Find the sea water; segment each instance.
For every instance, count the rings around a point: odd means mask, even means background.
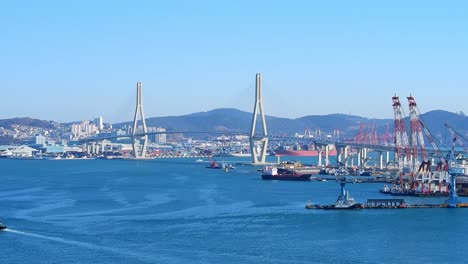
[[[193,159],[158,159],[145,161],[123,160],[0,160],[0,219],[9,229],[0,233],[1,248],[0,263],[425,263],[465,263],[468,258],[467,243],[468,209],[397,209],[337,211],[305,210],[306,203],[334,204],[341,188],[335,181],[311,182],[264,181],[257,167],[237,165],[235,170],[226,171],[206,168],[208,162],[197,162]],[[380,183],[347,184],[350,193],[359,203],[371,198],[387,197],[379,193]],[[410,203],[440,203],[444,198],[405,198]]]

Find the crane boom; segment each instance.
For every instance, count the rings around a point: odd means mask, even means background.
[[[458,141],[459,143],[463,148],[465,152],[468,152],[466,147],[464,143],[464,141],[467,142],[467,141],[461,134],[456,131],[450,126],[446,123],[443,125],[445,125],[451,135],[453,139],[452,143],[452,147],[454,148],[455,142]],[[463,140],[458,140],[461,139]]]
[[[441,157],[441,152],[439,147],[438,145],[432,136],[432,134],[430,132],[421,120],[418,122],[420,122],[422,129],[426,135],[431,145],[435,152],[435,156]]]

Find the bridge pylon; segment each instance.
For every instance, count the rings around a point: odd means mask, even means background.
[[[145,158],[148,138],[147,131],[148,133],[143,108],[143,97],[142,90],[143,86],[141,82],[137,82],[137,96],[136,107],[134,116],[134,120],[132,132],[132,146],[135,159],[136,158]],[[138,132],[138,126],[137,128],[138,121],[138,117],[139,113],[142,123],[143,127],[143,131]],[[135,143],[136,139],[144,142],[139,150]],[[135,138],[136,134],[144,134],[143,136]]]
[[[256,77],[256,87],[255,102],[251,130],[249,142],[250,142],[250,146],[252,161],[255,164],[264,164],[266,161],[266,153],[268,145],[268,136],[265,116],[262,101],[262,74],[257,72]],[[256,136],[255,133],[256,132],[257,120],[258,115],[260,115],[263,135]],[[256,149],[258,144],[260,146],[260,150]]]

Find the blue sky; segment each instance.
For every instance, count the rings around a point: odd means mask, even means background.
[[[436,109],[468,112],[468,47],[468,4],[463,1],[199,1],[3,1],[0,5],[0,89],[1,95],[0,118],[26,116],[48,120],[67,121],[87,119],[100,115],[108,122],[130,120],[134,111],[136,82],[141,80],[144,85],[144,108],[147,116],[179,115],[227,107],[249,111],[253,109],[255,73],[260,72],[264,75],[264,108],[269,115],[294,118],[308,115],[342,113],[381,118],[392,118],[391,95],[398,94],[406,106],[406,97],[411,93],[417,100],[421,113]]]

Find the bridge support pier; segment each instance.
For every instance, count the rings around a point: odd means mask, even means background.
[[[337,153],[337,159],[338,163],[342,163],[342,159],[343,153],[342,155],[343,148],[341,147],[336,147]]]
[[[379,169],[382,170],[384,166],[383,165],[383,152],[379,152]]]
[[[349,146],[345,146],[344,151],[344,163],[345,167],[348,167],[349,163],[348,159],[349,157],[349,150],[350,150]]]
[[[252,122],[251,129],[250,138],[249,140],[252,160],[253,164],[265,164],[266,160],[266,153],[268,146],[268,136],[265,116],[262,101],[262,77],[261,73],[256,73],[256,96]],[[260,114],[263,135],[255,136],[256,129],[257,123],[257,116]],[[257,145],[259,145],[261,149],[257,150]]]
[[[327,144],[325,147],[325,164],[327,167],[330,163],[329,162],[329,147]]]
[[[318,149],[318,166],[322,166],[322,150],[320,149]]]
[[[357,166],[360,167],[361,167],[362,162],[361,157],[362,153],[362,149],[358,149],[357,154]]]

